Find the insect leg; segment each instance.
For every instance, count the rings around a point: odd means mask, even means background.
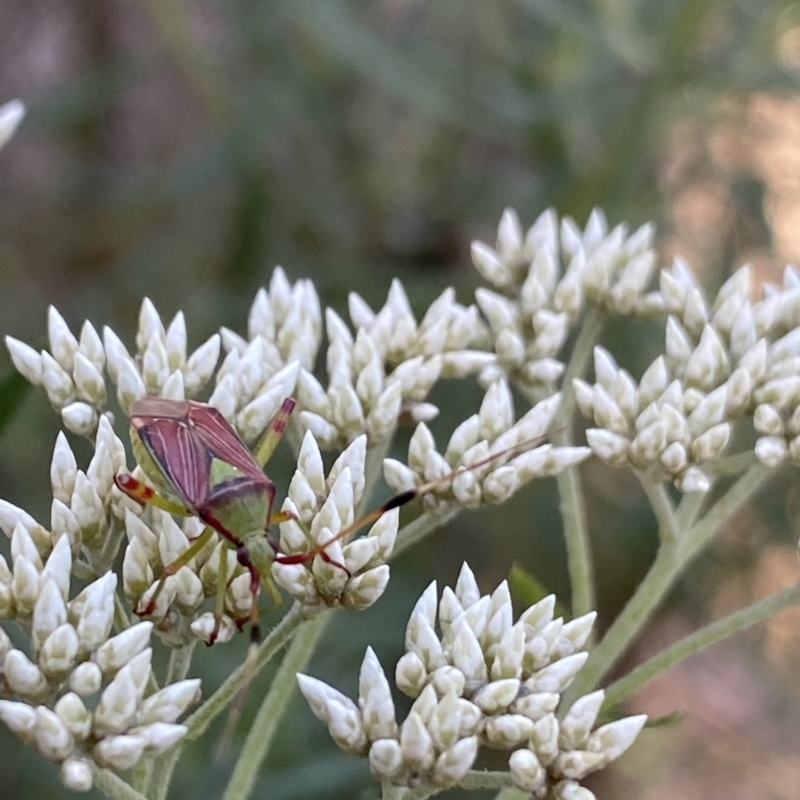
[[[281,407],[271,422],[269,427],[256,448],[254,455],[256,462],[263,467],[267,462],[276,448],[288,424],[292,412],[296,404],[294,398],[286,398]]]
[[[144,609],[135,611],[140,616],[147,616],[153,613],[157,600],[165,585],[167,578],[177,573],[179,569],[186,565],[203,550],[213,535],[212,527],[206,526],[201,534],[195,538],[184,553],[172,562],[164,567],[155,590]]]
[[[150,504],[158,508],[178,516],[191,516],[194,512],[177,501],[170,500],[160,495],[152,488],[130,475],[125,473],[114,476],[115,484],[123,493],[141,505]]]

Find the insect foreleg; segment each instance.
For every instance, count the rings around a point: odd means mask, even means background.
[[[285,431],[290,419],[291,414],[296,404],[294,398],[286,398],[281,407],[271,422],[269,427],[256,448],[254,455],[256,462],[263,467],[267,462],[276,448]]]

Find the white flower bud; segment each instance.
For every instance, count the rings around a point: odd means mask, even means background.
[[[134,735],[120,735],[105,738],[96,745],[93,752],[95,760],[99,766],[122,771],[129,769],[136,765],[142,756],[147,742],[143,737]]]
[[[577,673],[584,665],[589,654],[585,652],[579,652],[550,664],[537,672],[525,681],[525,686],[533,692],[561,692],[567,688]]]
[[[584,748],[588,740],[589,735],[598,715],[605,696],[604,691],[598,690],[580,698],[573,704],[561,723],[559,737],[559,746],[565,750],[578,750]]]
[[[58,410],[71,403],[75,400],[75,386],[70,376],[49,353],[43,350],[41,354],[42,370],[42,382],[51,404]]]
[[[72,369],[75,356],[78,350],[78,343],[61,314],[51,304],[48,308],[48,337],[52,354],[55,359],[62,368],[69,373]]]
[[[448,786],[456,783],[464,777],[474,763],[477,755],[479,741],[477,736],[471,736],[460,740],[440,754],[435,763],[432,774],[432,780],[435,785]]]
[[[536,756],[531,750],[523,748],[513,752],[509,759],[509,768],[511,780],[516,787],[535,796],[541,794],[547,785],[547,775],[544,768]]]
[[[33,740],[34,730],[36,722],[36,714],[34,709],[26,703],[4,700],[0,700],[0,717],[10,730],[18,736],[24,741],[29,742]]]
[[[300,689],[315,715],[321,720],[327,723],[331,736],[342,749],[355,753],[362,751],[366,743],[366,737],[360,720],[360,716],[357,706],[349,699],[323,682],[299,673],[297,678]]]
[[[88,402],[96,406],[103,406],[106,401],[106,388],[103,376],[96,366],[79,351],[75,356],[73,378],[79,396]]]
[[[516,700],[511,706],[509,710],[514,713],[526,716],[535,722],[547,715],[555,711],[560,701],[560,694],[556,693],[539,692],[523,696]]]
[[[520,690],[521,682],[517,679],[504,679],[490,682],[481,688],[473,698],[473,702],[477,705],[487,714],[495,714],[508,708],[515,700]]]
[[[76,693],[69,692],[61,697],[56,704],[54,710],[62,722],[77,740],[84,740],[91,734],[92,720],[92,714],[86,707],[80,697]]]
[[[512,748],[524,742],[534,731],[535,723],[527,717],[519,714],[502,714],[498,716],[487,718],[483,734],[487,742],[492,746],[507,749]]]
[[[435,751],[431,737],[422,719],[418,713],[412,710],[402,726],[400,736],[400,744],[403,755],[404,761],[411,771],[416,773],[426,771],[433,765],[435,758]]]
[[[54,678],[62,678],[74,665],[79,649],[79,642],[77,634],[72,625],[65,623],[54,630],[43,643],[38,658],[38,663],[45,675]]]
[[[219,359],[220,349],[220,338],[218,334],[214,334],[202,345],[191,354],[182,369],[187,396],[192,397],[210,380]]]
[[[570,779],[577,780],[582,778],[589,773],[603,766],[605,762],[604,758],[602,754],[582,751],[574,750],[572,751],[563,751],[557,757],[553,765],[552,769],[565,778]]]
[[[341,598],[342,605],[346,608],[356,610],[366,609],[376,602],[382,595],[389,581],[390,569],[388,565],[384,564],[364,572],[348,581]]]
[[[403,765],[403,755],[400,742],[393,738],[375,740],[371,746],[369,752],[369,761],[372,774],[379,779],[390,779],[399,773]]]
[[[596,730],[590,735],[587,746],[588,750],[600,753],[604,756],[606,763],[615,760],[627,750],[635,740],[641,731],[647,719],[647,715],[637,715],[624,718],[602,726]]]
[[[692,443],[690,449],[692,456],[697,463],[702,463],[713,460],[721,456],[730,439],[731,427],[729,423],[723,423],[709,428],[706,432],[697,437]]]
[[[418,697],[425,685],[427,677],[427,671],[424,663],[416,653],[410,652],[403,655],[399,660],[396,666],[395,675],[395,683],[398,689],[410,697]]]
[[[550,764],[558,754],[559,750],[558,744],[559,724],[554,714],[548,714],[535,722],[533,731],[530,738],[532,748],[541,762],[546,766]]]
[[[90,652],[97,650],[108,638],[113,621],[114,607],[114,596],[117,580],[115,573],[109,572],[84,589],[79,598],[83,598],[83,603],[76,629],[83,649]]]
[[[430,674],[429,679],[430,684],[436,692],[437,696],[442,697],[449,692],[453,693],[458,697],[462,696],[465,685],[465,678],[462,672],[456,668],[449,665],[440,667]]]
[[[710,487],[710,482],[707,476],[699,469],[695,467],[689,467],[675,482],[677,488],[684,493],[705,493],[709,491]]]
[[[134,625],[109,639],[100,646],[95,655],[95,660],[103,673],[108,674],[117,672],[135,656],[142,652],[149,643],[150,636],[153,626],[152,622],[145,621]]]
[[[72,734],[56,713],[43,706],[37,706],[36,711],[36,722],[34,733],[37,747],[44,757],[55,761],[62,761],[73,751],[74,741]]]
[[[137,715],[137,722],[145,726],[156,722],[173,723],[185,712],[188,707],[198,701],[200,696],[200,679],[187,679],[167,686],[144,700]]]
[[[476,635],[468,624],[460,624],[452,645],[452,659],[453,665],[464,673],[468,686],[482,685],[488,681],[488,673],[483,653]]]
[[[47,680],[41,670],[20,650],[12,649],[6,654],[3,664],[3,668],[6,680],[13,691],[20,696],[33,699],[40,697],[47,690]]]
[[[71,689],[77,694],[83,697],[91,696],[99,690],[102,684],[102,673],[99,667],[93,662],[84,662],[76,667],[70,675],[69,684]]]
[[[216,643],[225,643],[231,640],[235,634],[237,629],[233,620],[229,616],[223,615],[218,621],[212,612],[208,612],[201,615],[191,623],[190,628],[193,634],[209,645]]]
[[[628,450],[630,443],[627,437],[602,428],[591,428],[586,430],[586,439],[593,452],[601,459],[607,463],[616,466],[626,463]]]
[[[60,773],[60,777],[63,784],[72,791],[77,792],[86,792],[90,790],[93,784],[93,774],[91,766],[87,762],[82,759],[76,758],[70,758],[62,762]]]
[[[6,345],[13,363],[18,372],[27,380],[35,386],[40,386],[43,381],[43,368],[41,356],[30,346],[10,336],[6,336]]]
[[[119,360],[117,367],[117,397],[121,407],[127,414],[133,402],[147,395],[147,391],[143,379],[133,361],[128,358]],[[109,355],[109,366],[112,360]]]
[[[500,288],[510,285],[512,281],[511,271],[492,248],[479,241],[474,241],[471,245],[471,258],[476,269],[488,282]]]
[[[145,742],[144,754],[150,756],[158,755],[171,748],[183,738],[189,730],[186,726],[160,722],[156,722],[149,725],[132,729],[131,733],[142,738]]]
[[[761,463],[770,468],[777,468],[785,459],[788,453],[788,448],[784,439],[772,436],[760,437],[755,444],[755,454]]]

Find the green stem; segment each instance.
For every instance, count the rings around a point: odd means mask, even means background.
[[[252,724],[222,800],[247,800],[257,779],[260,768],[268,752],[278,726],[282,719],[294,694],[296,686],[296,675],[306,667],[322,634],[327,626],[329,614],[319,616],[297,633],[278,670]]]
[[[666,543],[679,541],[680,533],[680,528],[677,521],[675,508],[667,493],[664,482],[654,482],[646,475],[638,470],[633,470],[649,501],[656,518],[658,525],[659,540]]]
[[[679,503],[676,512],[676,523],[679,530],[686,530],[692,527],[695,523],[704,503],[707,498],[706,494],[697,492],[684,495]]]
[[[595,608],[595,584],[592,566],[591,549],[582,485],[578,465],[561,470],[556,477],[560,500],[560,508],[564,533],[571,590],[571,612],[573,616],[581,616]],[[574,445],[573,424],[575,401],[572,381],[584,374],[603,326],[603,318],[597,309],[591,308],[586,315],[568,363],[562,382],[562,399],[552,439],[555,446],[570,446]]]
[[[595,688],[601,679],[625,651],[642,629],[686,565],[708,544],[715,533],[730,516],[747,502],[772,473],[764,467],[758,465],[753,467],[732,486],[695,526],[676,542],[662,544],[649,571],[630,600],[597,646],[565,695],[561,708],[568,709],[574,700]]]
[[[145,779],[144,792],[155,800],[164,800],[168,792],[174,770],[182,750],[182,745],[178,745],[166,753],[154,759],[152,763],[152,767]],[[185,679],[189,671],[193,653],[196,644],[196,640],[186,645],[172,649],[164,682],[165,687]]]
[[[99,768],[94,771],[94,785],[112,800],[147,800],[146,796],[141,794],[113,772],[104,768]]]
[[[410,791],[408,788],[394,785],[384,780],[381,785],[381,800],[406,800]]]
[[[237,695],[245,678],[245,664],[236,669],[204,704],[187,719],[185,723],[189,729],[184,741],[190,741],[198,738]],[[295,603],[290,610],[273,629],[259,647],[252,669],[251,677],[255,677],[281,648],[288,642],[303,623],[320,612]]]
[[[800,603],[800,584],[796,584],[748,606],[708,625],[666,648],[608,687],[605,696],[604,707],[609,708],[615,705],[665,670],[685,659],[736,633],[740,632],[772,616],[786,607]]]

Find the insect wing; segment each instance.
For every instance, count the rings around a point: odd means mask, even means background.
[[[198,509],[205,502],[209,489],[209,478],[212,454],[202,439],[186,422],[178,419],[164,417],[155,419],[139,427],[138,432],[140,438],[169,483],[174,489],[179,498],[191,508]]]
[[[225,419],[218,409],[206,405],[196,404],[191,407],[189,416],[193,429],[214,457],[235,467],[243,474],[257,483],[268,481],[265,474],[235,430]]]

